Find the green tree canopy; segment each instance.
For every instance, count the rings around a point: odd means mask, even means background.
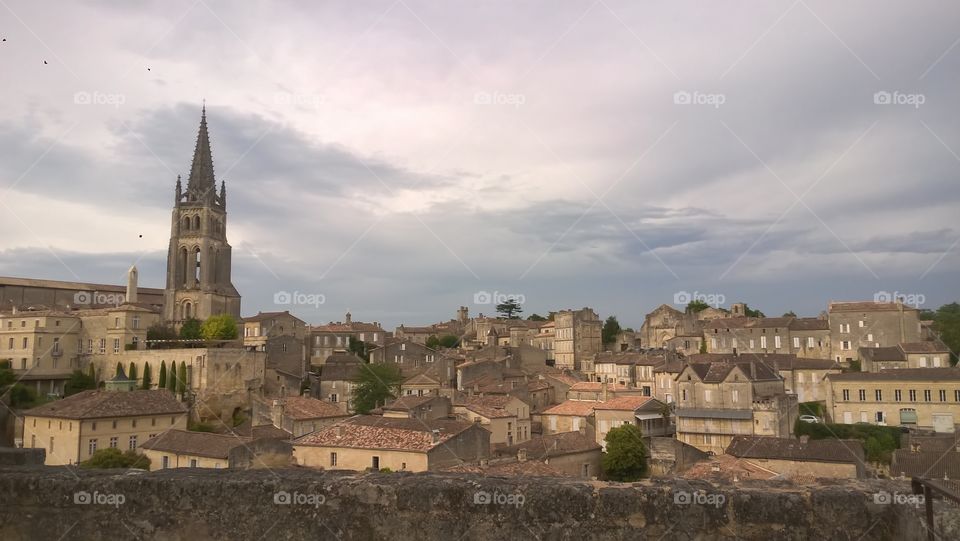
[[[165,360],[162,360],[159,371],[158,389],[167,389],[167,369],[166,365]]]
[[[185,340],[194,340],[202,338],[201,329],[201,323],[198,319],[190,318],[185,320],[180,329],[179,338]]]
[[[547,318],[538,314],[535,313],[528,316],[527,320],[532,321],[540,322],[544,322],[547,321]]]
[[[402,377],[400,370],[394,364],[384,364],[368,363],[361,366],[358,376],[354,380],[356,384],[353,389],[352,403],[355,411],[360,414],[366,414],[370,411],[385,404],[387,400],[399,396]]]
[[[688,303],[686,310],[687,313],[697,313],[710,307],[704,300],[695,299]]]
[[[433,349],[435,349],[440,345],[439,338],[435,335],[431,335],[425,342],[426,347]]]
[[[951,352],[950,356],[952,365],[956,365],[958,361],[958,352],[960,352],[960,303],[954,302],[952,303],[943,305],[931,314],[925,314],[925,319],[932,319],[933,323],[932,328],[938,335]]]
[[[96,389],[96,384],[95,379],[88,374],[78,369],[74,371],[64,385],[64,396],[70,396],[85,390]]]
[[[176,376],[177,369],[176,362],[172,361],[169,369],[167,375],[167,388],[170,392],[175,393],[177,386],[177,374]]]
[[[515,298],[511,297],[496,305],[496,311],[507,319],[519,319],[519,314],[523,311],[519,302]]]
[[[162,349],[175,347],[177,344],[162,344],[152,343],[149,341],[160,340],[176,340],[181,338],[173,327],[161,323],[157,323],[148,328],[146,333],[147,347],[151,349]]]
[[[782,317],[786,318],[787,317],[791,317],[795,318],[798,317],[795,312],[793,312],[792,310],[785,313],[784,313]]]
[[[202,323],[200,333],[202,338],[206,340],[235,340],[238,336],[237,321],[230,314],[219,314],[221,315],[212,316]]]
[[[182,394],[186,392],[187,388],[187,371],[186,366],[184,361],[181,361],[178,373],[177,379],[177,383],[176,392]]]
[[[151,388],[152,380],[151,368],[149,363],[145,363],[143,372],[141,388],[145,390],[149,390]]]
[[[130,450],[123,452],[116,448],[98,449],[88,460],[81,462],[80,467],[85,468],[111,469],[124,468],[130,468],[149,469],[150,463],[149,458],[134,451]]]
[[[115,376],[121,376],[119,375],[123,372],[122,363],[118,361],[116,367]]]
[[[603,344],[611,344],[616,341],[617,336],[621,332],[621,328],[617,319],[616,316],[611,315],[606,319],[602,329],[602,340]]]
[[[356,339],[352,337],[349,340],[349,344],[348,349],[350,352],[366,361],[369,361],[369,348],[367,343],[361,340]]]
[[[745,306],[745,315],[748,317],[758,318],[762,318],[766,317],[762,311],[753,309],[746,305]]]
[[[134,380],[138,379],[137,378],[137,369],[136,364],[132,361],[131,360],[129,367],[127,375],[129,379]]]
[[[447,334],[440,337],[439,341],[439,345],[445,348],[452,348],[457,346],[460,341],[458,337],[454,335]]]
[[[638,426],[631,424],[625,424],[610,430],[605,437],[606,449],[602,459],[602,467],[606,477],[615,481],[630,482],[639,480],[646,472],[646,451],[643,443],[641,430]]]

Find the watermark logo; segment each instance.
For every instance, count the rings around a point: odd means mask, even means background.
[[[304,305],[313,306],[316,308],[325,303],[325,295],[317,293],[305,293],[297,291],[292,292],[282,291],[277,291],[272,298],[275,305]]]
[[[495,291],[493,293],[481,289],[473,294],[474,304],[480,305],[501,304],[511,300],[515,301],[518,304],[525,304],[525,295],[513,293],[508,294]]]
[[[726,499],[725,495],[720,493],[708,493],[704,491],[690,492],[682,491],[674,491],[674,503],[677,505],[698,505],[705,506],[710,505],[719,508],[725,503]]]
[[[326,104],[326,96],[319,94],[279,92],[274,94],[274,103],[278,105],[282,105],[314,108],[319,109],[321,105]]]
[[[125,503],[125,495],[118,493],[102,493],[95,491],[92,493],[85,491],[79,491],[74,493],[74,504],[81,505],[110,505],[118,508],[121,505]]]
[[[924,494],[905,494],[897,492],[892,493],[885,491],[880,491],[873,494],[873,503],[879,505],[909,505],[918,508],[926,503]]]
[[[73,100],[76,105],[103,105],[112,106],[118,108],[125,103],[125,95],[117,93],[107,93],[96,91],[91,92],[85,91],[79,91],[74,93]]]
[[[526,103],[526,98],[524,94],[514,93],[503,93],[494,91],[493,93],[487,92],[477,92],[474,96],[474,104],[479,105],[504,105],[511,106],[518,108]]]
[[[696,291],[691,293],[686,291],[679,291],[674,294],[674,304],[680,306],[685,306],[695,301],[698,301],[717,308],[726,302],[725,294],[719,293],[703,293]]]
[[[900,302],[905,305],[917,308],[925,304],[925,295],[920,293],[902,293],[898,291],[891,292],[883,291],[879,291],[874,294],[874,301],[880,303],[885,303]]]
[[[125,295],[121,293],[104,293],[96,291],[79,291],[74,294],[74,304],[79,305],[119,305],[125,302]]]
[[[926,102],[925,94],[919,93],[903,93],[899,91],[888,91],[882,90],[874,93],[873,98],[874,104],[879,105],[905,105],[912,106],[917,109]]]
[[[474,493],[473,502],[476,505],[510,505],[520,508],[525,502],[525,498],[523,494],[519,493],[503,493],[496,491],[492,493],[487,491],[479,490]]]
[[[679,105],[703,105],[712,106],[717,109],[726,102],[725,94],[717,93],[704,93],[697,91],[688,91],[682,90],[674,93],[673,98],[674,104]]]
[[[273,499],[275,505],[304,505],[318,507],[324,504],[326,499],[324,494],[303,494],[296,491],[292,493],[282,490],[275,493]]]

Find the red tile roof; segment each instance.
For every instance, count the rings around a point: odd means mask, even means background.
[[[89,419],[187,413],[188,407],[177,400],[172,393],[166,390],[145,390],[123,391],[89,390],[27,410],[23,415],[32,416],[77,419]]]
[[[284,403],[284,416],[297,420],[313,419],[337,417],[347,417],[348,415],[335,404],[331,402],[314,398],[300,396],[302,397],[287,397],[283,399]]]
[[[460,433],[472,427],[474,423],[442,419],[424,421],[413,419],[358,415],[299,438],[294,441],[294,445],[349,448],[401,450],[401,451],[426,452],[443,443]],[[439,431],[434,442],[433,430]]]
[[[599,403],[594,401],[567,400],[543,411],[542,415],[561,415],[585,417],[593,414],[594,410]]]
[[[599,410],[609,410],[632,411],[642,407],[655,399],[648,396],[627,396],[610,399],[606,401],[597,403],[594,409]]]

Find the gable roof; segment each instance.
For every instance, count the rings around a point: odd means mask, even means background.
[[[448,400],[444,397],[441,397],[437,395],[426,395],[422,396],[408,395],[399,398],[386,405],[381,408],[384,411],[409,411],[434,400]]]
[[[898,311],[902,309],[904,311],[918,311],[917,309],[901,303],[889,302],[859,301],[838,301],[829,303],[828,308],[828,312],[859,312],[882,311]]]
[[[815,318],[794,318],[789,324],[789,330],[805,330],[809,331],[814,330],[830,331],[829,322],[827,319]]]
[[[686,365],[705,383],[719,383],[725,380],[734,369],[738,368],[748,381],[769,381],[782,379],[772,367],[764,362],[749,361],[745,362],[726,362],[692,363]]]
[[[178,401],[171,392],[164,390],[143,390],[123,391],[89,390],[27,410],[23,415],[73,419],[90,419],[171,414],[185,414],[188,410],[187,406]]]
[[[600,403],[594,401],[566,400],[559,404],[552,406],[541,412],[542,415],[561,415],[586,417],[593,414],[595,407]]]
[[[594,409],[600,410],[634,411],[638,409],[658,402],[655,398],[648,396],[627,396],[614,398],[603,402],[598,402]]]
[[[873,362],[878,361],[907,361],[902,349],[897,346],[887,346],[885,347],[862,347],[858,348],[858,353],[862,359]]]
[[[781,438],[765,436],[734,436],[725,452],[730,455],[740,458],[775,459],[784,460],[851,463],[861,465],[864,461],[864,451],[862,442],[858,440],[824,439],[803,441],[792,438]]]
[[[529,460],[522,462],[512,460],[508,461],[489,463],[485,466],[474,464],[462,464],[443,469],[444,472],[461,473],[471,473],[494,476],[519,477],[571,477],[571,475],[562,472],[545,463],[538,460]]]
[[[510,446],[497,449],[496,454],[500,456],[511,455],[516,456],[518,450],[522,449],[526,450],[528,459],[541,460],[554,456],[600,450],[602,447],[592,438],[577,431],[543,435],[536,435],[528,441]]]
[[[839,363],[829,359],[823,359],[799,357],[795,354],[761,353],[756,354],[748,353],[738,355],[721,353],[699,353],[690,355],[685,359],[691,363],[730,362],[736,363],[755,362],[768,365],[775,370],[817,370],[840,369]]]
[[[230,435],[174,429],[166,431],[152,438],[141,444],[141,448],[184,455],[192,455],[212,458],[227,459],[231,450],[236,447],[247,443],[251,440],[234,435]]]
[[[332,402],[304,396],[283,397],[284,406],[283,411],[284,416],[294,420],[300,420],[339,417],[346,417],[349,415]]]
[[[426,420],[384,417],[367,415],[358,415],[294,440],[294,445],[391,450],[419,452],[427,452],[475,425],[474,423],[443,419]],[[435,442],[433,430],[438,430]]]
[[[461,407],[488,418],[499,418],[516,417],[516,414],[506,409],[506,406],[515,398],[509,395],[486,395],[484,396],[466,396],[458,400],[456,406]]]
[[[943,342],[930,340],[931,341],[911,342],[900,343],[899,348],[905,353],[949,353],[949,348]]]

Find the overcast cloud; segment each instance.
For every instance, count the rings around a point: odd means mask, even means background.
[[[216,174],[227,182],[230,242],[234,247],[233,281],[243,296],[243,313],[289,309],[311,323],[353,317],[386,325],[427,323],[451,318],[459,304],[490,314],[493,306],[473,303],[478,291],[522,294],[528,313],[587,306],[637,328],[646,312],[682,291],[719,294],[729,303],[742,300],[774,316],[789,310],[816,316],[830,300],[871,299],[877,291],[923,294],[930,308],[959,299],[960,125],[960,5],[943,1],[779,2],[415,2],[234,3],[200,0],[123,4],[103,2],[57,5],[5,0],[0,5],[0,89],[0,275],[120,283],[127,267],[136,261],[144,286],[162,287],[176,175],[188,176],[202,100],[206,99]],[[323,294],[320,306],[276,306],[272,298],[278,291]]]

